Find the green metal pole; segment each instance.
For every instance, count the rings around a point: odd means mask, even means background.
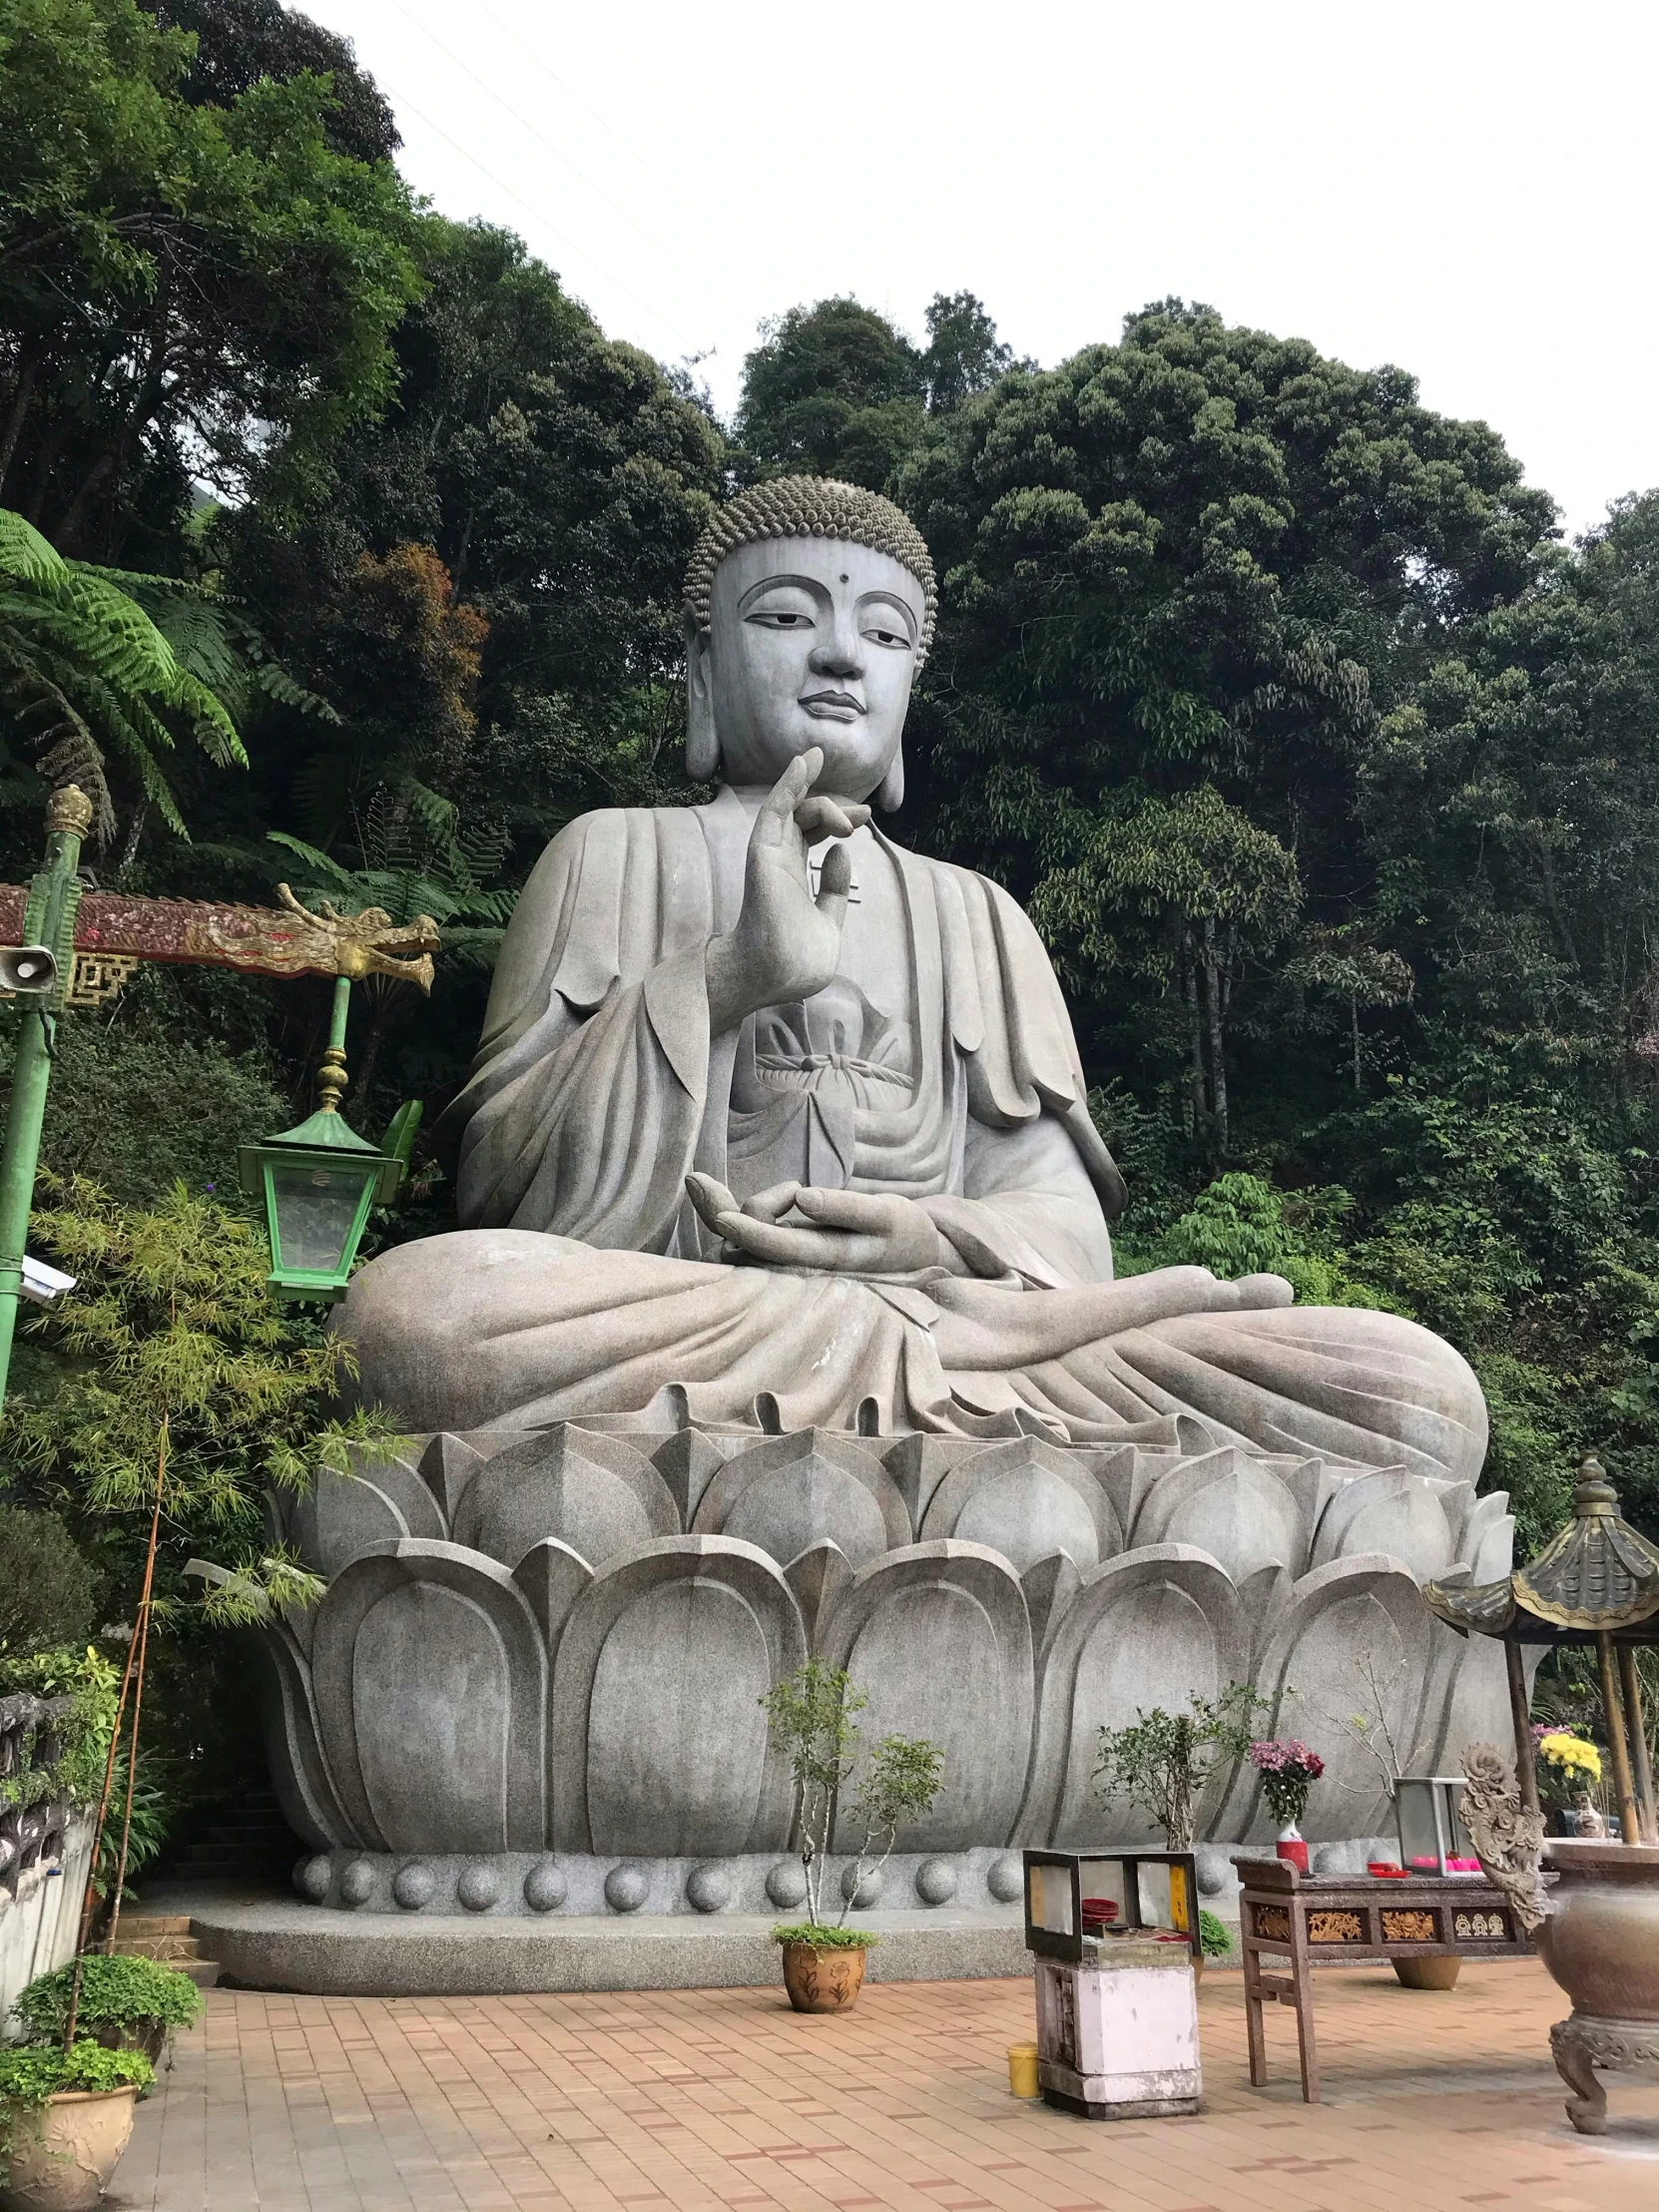
[[[0,1409],[3,1413],[48,1086],[56,1011],[68,986],[73,960],[74,914],[80,887],[76,879],[82,840],[92,819],[92,805],[75,786],[67,786],[53,794],[46,811],[47,839],[45,868],[32,881],[26,912],[23,941],[45,944],[57,955],[61,980],[47,1007],[25,1001],[16,1050],[3,1148],[0,1152]]]
[[[336,976],[332,1003],[328,1044],[324,1051],[317,1078],[317,1086],[320,1092],[319,1107],[323,1113],[337,1113],[341,1096],[348,1083],[344,1048],[352,978],[345,974]]]

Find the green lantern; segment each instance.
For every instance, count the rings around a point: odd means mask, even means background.
[[[334,1303],[344,1294],[371,1206],[393,1202],[401,1185],[420,1112],[418,1102],[402,1106],[389,1128],[383,1150],[355,1134],[337,1108],[347,1081],[343,1045],[350,979],[337,978],[329,1043],[317,1079],[323,1102],[297,1127],[239,1149],[239,1163],[244,1191],[263,1199],[273,1260],[270,1288],[279,1298]]]

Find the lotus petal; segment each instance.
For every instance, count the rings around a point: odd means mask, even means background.
[[[1440,1576],[1455,1558],[1452,1532],[1440,1499],[1428,1482],[1399,1465],[1353,1476],[1335,1492],[1321,1520],[1310,1564],[1319,1568],[1339,1558],[1382,1553],[1400,1562],[1418,1584]]]
[[[1294,1575],[1301,1572],[1307,1560],[1308,1528],[1301,1501],[1271,1464],[1231,1445],[1165,1470],[1147,1492],[1130,1531],[1134,1548],[1174,1543],[1187,1545],[1218,1561],[1236,1585],[1265,1566],[1285,1565]]]
[[[845,1555],[832,1540],[825,1539],[809,1547],[786,1565],[785,1575],[800,1608],[811,1652],[819,1651],[822,1632],[841,1591],[851,1580],[853,1570]]]
[[[810,1429],[754,1445],[715,1473],[704,1492],[693,1524],[696,1534],[722,1533],[759,1546],[782,1565],[820,1541],[832,1540],[855,1567],[910,1539],[909,1518],[898,1489],[876,1456],[847,1437],[830,1430]]]
[[[550,1660],[555,1653],[569,1613],[593,1580],[592,1568],[571,1547],[554,1538],[546,1538],[531,1547],[513,1570],[513,1579],[524,1592],[541,1629]]]
[[[1051,1643],[1043,1670],[1029,1783],[1017,1833],[1051,1848],[1084,1848],[1100,1843],[1151,1840],[1155,1833],[1145,1813],[1121,1802],[1102,1804],[1094,1789],[1099,1728],[1130,1724],[1142,1708],[1183,1709],[1191,1695],[1211,1697],[1247,1672],[1249,1631],[1237,1593],[1219,1562],[1191,1545],[1170,1544],[1124,1553],[1086,1574]]]
[[[457,1542],[487,1553],[512,1568],[537,1541],[555,1537],[596,1567],[657,1537],[680,1532],[679,1514],[667,1483],[643,1452],[619,1436],[567,1423],[530,1435],[496,1452],[474,1475],[458,1505],[454,1525]]]
[[[1385,1732],[1407,1764],[1417,1742],[1432,1623],[1413,1579],[1392,1557],[1375,1555],[1340,1559],[1312,1570],[1297,1583],[1255,1670],[1256,1686],[1274,1705],[1277,1729],[1306,1738],[1326,1760],[1326,1772],[1311,1796],[1302,1831],[1315,1841],[1381,1832],[1391,1818],[1382,1766],[1353,1730],[1354,1716],[1365,1716],[1374,1733]],[[1275,1833],[1253,1770],[1242,1767],[1220,1812],[1222,1834],[1263,1838]]]
[[[759,1700],[808,1656],[799,1608],[780,1567],[758,1546],[723,1536],[662,1537],[602,1569],[567,1618],[554,1672],[555,1849],[566,1851],[711,1858],[786,1848],[793,1818],[793,1787],[787,1758],[772,1745]]]
[[[930,1740],[943,1756],[943,1787],[929,1814],[900,1834],[897,1848],[904,1851],[950,1850],[971,1840],[1004,1841],[1012,1834],[1029,1752],[1032,1708],[1032,1650],[1028,1617],[1018,1581],[1005,1561],[982,1545],[936,1539],[897,1550],[860,1569],[840,1596],[822,1641],[825,1659],[845,1669],[870,1700],[858,1723],[866,1745],[890,1733]]]
[[[441,1512],[414,1464],[399,1457],[381,1459],[354,1453],[352,1470],[344,1475],[319,1466],[308,1489],[294,1501],[289,1514],[289,1536],[306,1565],[330,1580],[369,1547],[406,1537],[441,1539],[448,1534]]]
[[[547,1835],[547,1667],[544,1641],[528,1600],[506,1569],[492,1559],[447,1542],[405,1539],[356,1560],[335,1579],[318,1610],[311,1666],[316,1709],[341,1807],[368,1849],[458,1853],[541,1850]]]
[[[307,1661],[288,1627],[273,1623],[255,1640],[262,1680],[266,1746],[273,1784],[288,1827],[315,1850],[361,1846],[365,1839],[354,1830],[339,1802],[323,1751]]]
[[[983,1449],[948,1472],[934,1492],[920,1530],[923,1539],[951,1537],[984,1545],[1006,1558],[1019,1575],[1053,1552],[1063,1552],[1083,1571],[1121,1548],[1122,1538],[1115,1511],[1097,1475],[1077,1463],[1081,1457],[1031,1437]]]

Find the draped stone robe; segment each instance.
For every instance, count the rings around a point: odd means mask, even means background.
[[[711,1040],[704,950],[740,911],[751,817],[729,790],[707,808],[600,812],[569,825],[538,862],[507,931],[472,1076],[440,1126],[456,1157],[461,1234],[394,1249],[356,1277],[342,1319],[357,1345],[364,1388],[420,1429],[612,1415],[977,1434],[1037,1432],[1078,1441],[1173,1439],[1176,1413],[1197,1410],[1218,1435],[1254,1445],[1461,1475],[1479,1467],[1486,1427],[1478,1385],[1450,1348],[1395,1316],[1314,1309],[1191,1314],[1105,1337],[1079,1322],[1078,1288],[1112,1280],[1108,1217],[1121,1210],[1125,1188],[1092,1122],[1069,1017],[1044,948],[1018,904],[982,876],[898,849],[872,829],[851,839],[856,883],[836,978],[806,1004],[767,1009]],[[784,1179],[918,1200],[940,1230],[940,1266],[899,1280],[727,1265],[684,1191],[694,1167],[746,1196]],[[942,1363],[933,1334],[965,1277],[1008,1314],[1008,1348],[965,1372]]]

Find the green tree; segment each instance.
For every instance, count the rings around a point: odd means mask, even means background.
[[[183,90],[196,50],[192,34],[162,27],[131,0],[12,0],[0,39],[0,489],[63,550],[119,558],[136,525],[177,530],[195,474],[240,497],[256,482],[291,493],[323,479],[339,434],[383,404],[394,382],[389,334],[419,287],[413,253],[419,222],[390,163],[357,161],[332,149],[326,133],[334,98],[326,77],[257,80],[223,107],[194,105]]]
[[[323,129],[332,150],[358,162],[390,161],[402,144],[388,101],[356,63],[353,45],[278,0],[142,0],[161,27],[194,34],[196,47],[180,89],[192,104],[225,108],[263,79],[284,82],[303,73],[328,80],[331,98]]]
[[[1303,342],[1229,326],[1212,310],[1168,301],[1129,318],[1120,344],[1092,346],[1051,372],[1012,368],[986,393],[934,418],[896,481],[944,576],[942,632],[915,710],[915,810],[925,834],[994,873],[1046,914],[1094,1000],[1080,1008],[1086,1057],[1134,1057],[1143,1094],[1183,1097],[1201,1156],[1213,1156],[1224,1122],[1215,1081],[1227,1086],[1228,1140],[1239,1126],[1239,1071],[1225,1064],[1240,1037],[1249,1060],[1275,980],[1269,951],[1292,956],[1297,902],[1284,856],[1292,854],[1307,926],[1346,926],[1377,888],[1357,817],[1357,783],[1381,711],[1399,703],[1459,622],[1503,604],[1537,574],[1553,510],[1487,428],[1430,414],[1399,370],[1353,371]],[[1191,1111],[1194,1021],[1178,956],[1152,960],[1139,933],[1118,929],[1118,856],[1140,852],[1139,873],[1217,872],[1191,918],[1241,902],[1239,947],[1212,967],[1228,1018],[1219,1056],[1204,1072],[1205,1115]],[[1246,1127],[1261,1128],[1288,1073],[1277,1034],[1245,1086]],[[1216,839],[1172,834],[1195,809],[1215,826]]]
[[[762,342],[747,357],[736,429],[740,442],[765,474],[807,472],[884,488],[896,465],[921,433],[928,390],[928,373],[923,354],[884,317],[848,296],[795,308],[763,326]]]
[[[921,358],[929,412],[946,412],[995,383],[1013,364],[1012,347],[998,340],[995,322],[976,295],[966,290],[949,295],[936,293],[924,312],[929,341]]]

